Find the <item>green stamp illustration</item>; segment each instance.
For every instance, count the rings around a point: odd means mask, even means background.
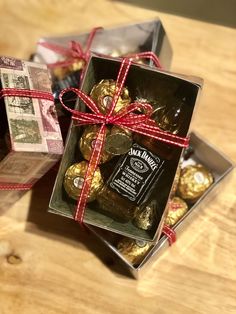
[[[12,132],[13,141],[16,142],[21,143],[40,144],[42,143],[42,139],[40,133],[38,122],[34,120],[28,120],[20,119],[22,120],[14,119],[10,119],[10,123]]]

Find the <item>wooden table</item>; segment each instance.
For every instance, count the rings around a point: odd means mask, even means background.
[[[19,201],[0,217],[0,314],[23,314],[122,313],[179,313],[183,314],[236,313],[236,212],[235,173],[226,187],[213,202],[202,211],[202,215],[150,269],[139,282],[120,275],[111,267],[106,267],[109,262],[104,256],[105,251],[99,242],[90,235],[83,233],[73,221],[46,213],[47,206],[54,175],[50,173]],[[205,78],[205,86],[193,127],[235,161],[236,157],[235,139],[236,135],[236,30],[171,15],[145,10],[115,2],[82,0],[78,1],[18,1],[0,1],[1,22],[0,35],[0,53],[26,59],[34,50],[36,41],[40,36],[73,32],[84,32],[99,24],[104,26],[146,19],[159,16],[163,22],[173,47],[174,54],[172,71],[195,75]],[[18,258],[13,259],[14,253]]]

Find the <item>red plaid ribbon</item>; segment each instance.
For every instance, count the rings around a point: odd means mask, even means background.
[[[94,36],[95,36],[97,31],[103,29],[102,27],[97,27],[92,29],[88,37],[87,41],[85,45],[86,49],[85,47],[84,51],[80,43],[75,41],[70,41],[69,46],[68,48],[53,43],[47,42],[39,42],[38,44],[65,57],[65,60],[49,64],[48,65],[49,68],[62,67],[66,67],[72,64],[77,60],[79,59],[83,60],[86,64],[89,58],[90,54],[90,50]]]
[[[162,228],[162,233],[167,237],[170,247],[175,241],[176,243],[176,234],[174,230],[167,225],[164,225],[163,230]]]
[[[175,145],[181,147],[188,147],[189,139],[174,135],[161,130],[156,125],[155,121],[150,118],[152,114],[152,105],[145,103],[132,103],[124,110],[113,115],[114,110],[123,87],[130,67],[132,63],[132,60],[128,58],[124,58],[121,63],[121,64],[116,82],[116,91],[113,97],[111,105],[107,113],[103,115],[99,110],[97,104],[87,95],[80,90],[75,88],[69,88],[62,91],[59,97],[61,103],[66,109],[72,113],[72,119],[76,121],[76,125],[81,125],[100,124],[101,126],[98,132],[85,176],[80,196],[79,196],[74,219],[82,224],[83,222],[84,212],[94,173],[99,163],[105,139],[106,125],[111,124],[119,126],[130,130],[134,132],[148,136],[166,143]],[[64,94],[69,91],[72,91],[85,103],[92,113],[82,112],[71,109],[64,105],[62,98]],[[135,114],[136,109],[143,109],[144,113],[142,114]],[[146,54],[145,59],[149,56]]]

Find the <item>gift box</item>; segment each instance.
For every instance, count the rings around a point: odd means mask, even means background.
[[[106,55],[116,56],[150,51],[157,55],[163,68],[169,70],[172,57],[172,50],[167,36],[164,29],[163,25],[159,19],[111,28],[101,29],[93,29],[90,33],[86,33],[77,35],[69,35],[62,37],[55,37],[41,38],[37,46],[37,50],[33,59],[34,61],[48,64],[52,74],[53,87],[52,87],[54,96],[56,100],[56,108],[58,113],[60,126],[62,131],[63,137],[65,140],[69,126],[69,121],[67,113],[58,101],[58,97],[61,90],[68,87],[78,87],[80,82],[83,68],[88,60],[89,54],[86,50]],[[67,103],[71,108],[74,107],[75,99],[72,94],[68,94]],[[79,56],[82,56],[83,62]]]
[[[0,117],[1,121],[0,126],[0,151],[1,155],[0,164],[0,192],[1,202],[0,207],[1,211],[8,207],[12,204],[39,179],[60,159],[63,152],[63,144],[55,107],[51,90],[51,83],[46,65],[23,61],[7,57],[0,57],[0,77],[1,87],[0,92],[1,96]]]
[[[192,132],[190,136],[190,144],[193,148],[194,152],[191,157],[184,161],[182,167],[188,165],[201,164],[207,168],[213,174],[214,182],[195,203],[190,206],[186,214],[176,223],[171,227],[176,237],[177,242],[182,240],[179,238],[182,232],[187,230],[191,225],[191,223],[201,215],[201,209],[206,208],[209,202],[214,200],[214,199],[222,188],[228,181],[230,175],[233,171],[235,165],[226,156],[215,147],[210,144],[195,132]],[[130,243],[135,241],[129,238],[125,239],[121,236],[89,225],[86,226],[97,236],[112,253],[114,264],[120,264],[124,269],[128,270],[131,275],[137,279],[144,274],[146,269],[149,269],[154,262],[158,260],[162,253],[168,249],[170,245],[169,239],[164,233],[156,244],[149,243],[145,250],[145,243],[142,248],[132,253],[133,248]],[[119,242],[123,241],[125,244],[127,240],[126,257],[117,247]],[[139,262],[135,264],[129,260],[134,258]]]
[[[171,190],[173,182],[183,148],[175,145],[170,146],[158,140],[158,145],[164,149],[170,149],[173,154],[171,158],[167,157],[165,161],[157,158],[150,152],[139,146],[132,146],[129,152],[126,156],[134,154],[133,159],[129,161],[134,163],[130,166],[134,169],[140,168],[140,174],[146,172],[141,176],[142,195],[144,199],[152,190],[152,197],[158,201],[158,216],[157,221],[152,230],[143,230],[134,225],[131,220],[124,222],[115,219],[106,213],[96,201],[88,203],[84,213],[83,222],[87,224],[99,227],[126,236],[145,241],[150,241],[157,240],[160,236],[166,212],[166,207]],[[131,99],[146,99],[154,105],[157,100],[163,105],[165,111],[170,102],[177,102],[176,95],[176,91],[181,92],[181,96],[187,104],[184,108],[180,135],[182,140],[188,133],[189,127],[195,106],[201,87],[201,80],[193,77],[189,78],[185,76],[169,73],[140,64],[131,64],[126,78],[125,85],[129,90]],[[78,141],[80,140],[83,130],[74,120],[70,128],[64,153],[53,191],[49,206],[49,211],[72,218],[78,216],[78,212],[76,208],[76,201],[69,197],[64,188],[63,182],[66,171],[72,164],[81,160],[78,156]],[[116,80],[118,72],[121,71],[121,60],[112,58],[104,58],[93,55],[87,67],[81,90],[88,96],[94,85],[107,78]],[[103,179],[104,183],[109,181],[107,176],[107,172],[122,168],[120,158],[124,158],[118,156],[119,161],[114,164],[111,158],[111,164],[104,163],[101,167],[101,171],[104,175]],[[164,176],[158,172],[159,166],[165,162]],[[75,109],[82,110],[84,106],[83,102],[79,101]],[[142,151],[143,162],[138,158],[138,150]],[[153,185],[142,185],[147,182],[152,182]],[[172,136],[167,132],[162,132],[166,136]],[[158,181],[158,185],[154,188],[154,181]],[[141,140],[148,138],[141,136]],[[181,138],[176,135],[176,140]],[[117,207],[121,205],[116,203]],[[144,165],[141,170],[140,166]],[[87,182],[87,178],[83,181]],[[129,209],[127,206],[127,213]],[[179,109],[174,107],[175,110]]]
[[[47,43],[61,47],[66,49],[70,47],[70,43],[73,41],[80,44],[82,51],[86,51],[88,44],[91,51],[105,55],[116,57],[131,54],[148,51],[151,51],[157,55],[164,69],[169,69],[170,67],[172,55],[172,50],[168,39],[164,29],[163,25],[159,19],[154,19],[154,20],[142,22],[134,24],[130,24],[118,27],[108,28],[104,29],[100,28],[96,30],[90,44],[88,41],[91,33],[87,33],[75,35],[69,35],[62,37],[50,37],[40,38],[37,48],[35,59],[42,63],[51,64],[65,59],[69,56],[61,55],[59,50],[48,47],[42,46],[42,43]],[[66,87],[73,86],[78,87],[78,82],[71,77],[71,80]]]

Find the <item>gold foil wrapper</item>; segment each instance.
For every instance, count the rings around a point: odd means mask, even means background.
[[[78,59],[74,61],[68,68],[70,72],[73,72],[78,71],[84,68],[85,66],[85,61],[81,59]]]
[[[109,55],[112,57],[116,58],[117,57],[121,56],[122,55],[121,51],[117,50],[113,50]]]
[[[81,192],[82,186],[83,186],[84,178],[87,169],[88,163],[89,162],[83,161],[82,162],[71,165],[67,170],[65,174],[64,181],[64,186],[66,193],[67,191],[68,196],[76,200],[77,200]],[[88,197],[88,202],[90,202],[96,199],[97,194],[101,188],[103,184],[103,182],[99,168],[97,168],[94,173],[90,190]]]
[[[174,197],[169,201],[168,206],[168,212],[167,216],[165,220],[165,224],[169,226],[172,226],[178,222],[181,218],[187,212],[188,208],[188,206],[186,202],[180,198],[178,197]]]
[[[133,222],[138,228],[145,230],[151,230],[154,225],[156,221],[156,214],[157,206],[156,201],[152,201],[143,209],[138,209],[138,210]]]
[[[152,244],[148,242],[136,240],[129,238],[124,237],[118,242],[117,247],[118,250],[131,264],[136,265],[140,263],[145,256],[146,254],[149,250]]]
[[[199,164],[195,165],[189,165],[182,169],[179,182],[178,189],[178,195],[184,199],[193,202],[203,195],[203,194],[209,187],[212,183],[213,183],[214,179],[211,173],[203,166]]]
[[[106,138],[105,145],[105,149],[109,154],[118,155],[124,154],[128,152],[132,145],[132,132],[126,129],[121,128],[114,125],[111,129],[110,133]]]
[[[59,80],[61,80],[65,78],[70,72],[68,68],[69,67],[55,67],[53,70],[53,75]]]
[[[111,105],[113,96],[116,90],[116,82],[113,80],[104,79],[94,86],[91,91],[90,96],[95,102],[99,108],[102,113],[107,113],[109,108]],[[114,108],[114,113],[116,113],[122,109],[123,109],[128,106],[128,105],[131,101],[128,90],[127,88],[123,87],[120,97],[118,99],[115,109]]]
[[[98,132],[100,127],[95,125],[90,126],[86,127],[80,139],[79,143],[79,147],[81,152],[83,156],[86,160],[90,160],[91,155],[95,142],[97,135]],[[108,153],[105,149],[105,146],[104,146],[101,153],[101,158],[100,163],[104,163],[112,158],[112,155]],[[107,129],[106,134],[107,135],[109,131]]]
[[[65,67],[59,66],[54,68],[53,70],[53,74],[58,80],[62,80],[63,79],[68,75],[73,72],[78,71],[84,68],[85,64],[85,61],[81,59],[77,59],[79,60],[75,60],[72,64]]]
[[[177,190],[180,178],[181,170],[181,165],[179,165],[176,171],[175,177],[173,183],[170,195],[171,195],[172,198],[175,194]]]

